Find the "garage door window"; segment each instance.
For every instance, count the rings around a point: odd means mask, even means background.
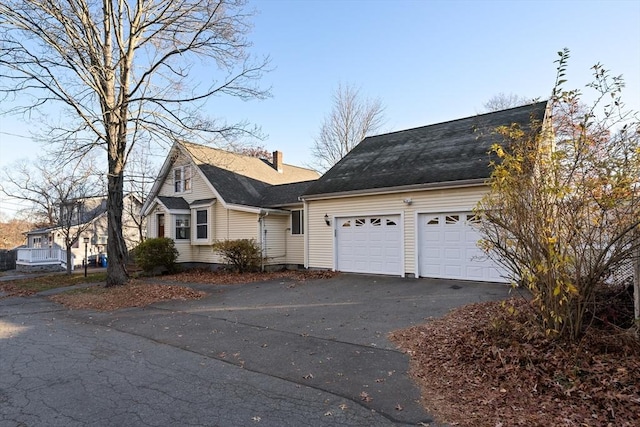
[[[439,217],[434,217],[436,218],[433,218],[427,222],[427,225],[438,225],[439,223]]]
[[[466,218],[468,223],[473,225],[481,223],[480,222],[480,220],[478,216],[476,215],[467,215]]]
[[[362,218],[357,218],[355,221],[355,226],[357,227],[361,227],[365,225],[366,223],[366,219]]]
[[[394,220],[388,219],[386,219],[386,225],[389,226],[396,226],[397,224]]]
[[[371,218],[371,225],[376,227],[381,226],[381,219],[379,218]]]

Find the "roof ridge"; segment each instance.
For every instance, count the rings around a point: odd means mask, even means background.
[[[534,105],[546,103],[549,101],[547,100],[530,103],[514,107],[483,113],[478,114],[456,119],[449,120],[441,122],[399,130],[380,134],[372,135],[365,137],[363,141],[370,138],[393,135],[394,134],[417,130],[446,124],[449,124],[469,119],[492,115],[518,109],[526,108],[530,108],[534,106]]]
[[[185,141],[177,141],[181,144],[193,145],[199,148],[216,151],[221,153],[240,157],[249,159],[266,160],[262,158],[250,155],[239,153],[221,148]],[[301,166],[288,163],[284,162],[282,166],[287,166],[296,168],[301,169],[313,171],[314,170]]]

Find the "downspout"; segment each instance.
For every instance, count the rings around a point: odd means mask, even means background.
[[[265,264],[264,266],[264,261],[267,257],[267,247],[266,242],[267,232],[264,219],[268,215],[268,211],[261,210],[259,214],[259,230],[261,242],[260,241],[261,249],[261,272],[264,272]]]
[[[309,269],[309,236],[310,232],[308,224],[309,215],[308,208],[308,202],[303,199],[303,213],[304,237],[304,246],[303,250],[304,256],[303,264],[305,269]]]

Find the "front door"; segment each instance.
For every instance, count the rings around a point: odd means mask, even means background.
[[[165,237],[165,215],[163,214],[158,214],[157,217],[157,237]]]

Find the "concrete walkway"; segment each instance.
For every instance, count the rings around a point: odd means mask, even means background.
[[[419,404],[419,392],[407,375],[408,357],[400,352],[385,338],[390,331],[423,322],[427,317],[444,315],[450,308],[472,302],[503,298],[509,290],[503,285],[351,275],[342,275],[332,279],[303,282],[281,281],[225,286],[192,285],[210,293],[204,300],[167,302],[144,308],[132,308],[109,313],[67,310],[41,297],[0,299],[0,426],[147,426],[151,425],[236,426],[336,426],[435,425]]]

